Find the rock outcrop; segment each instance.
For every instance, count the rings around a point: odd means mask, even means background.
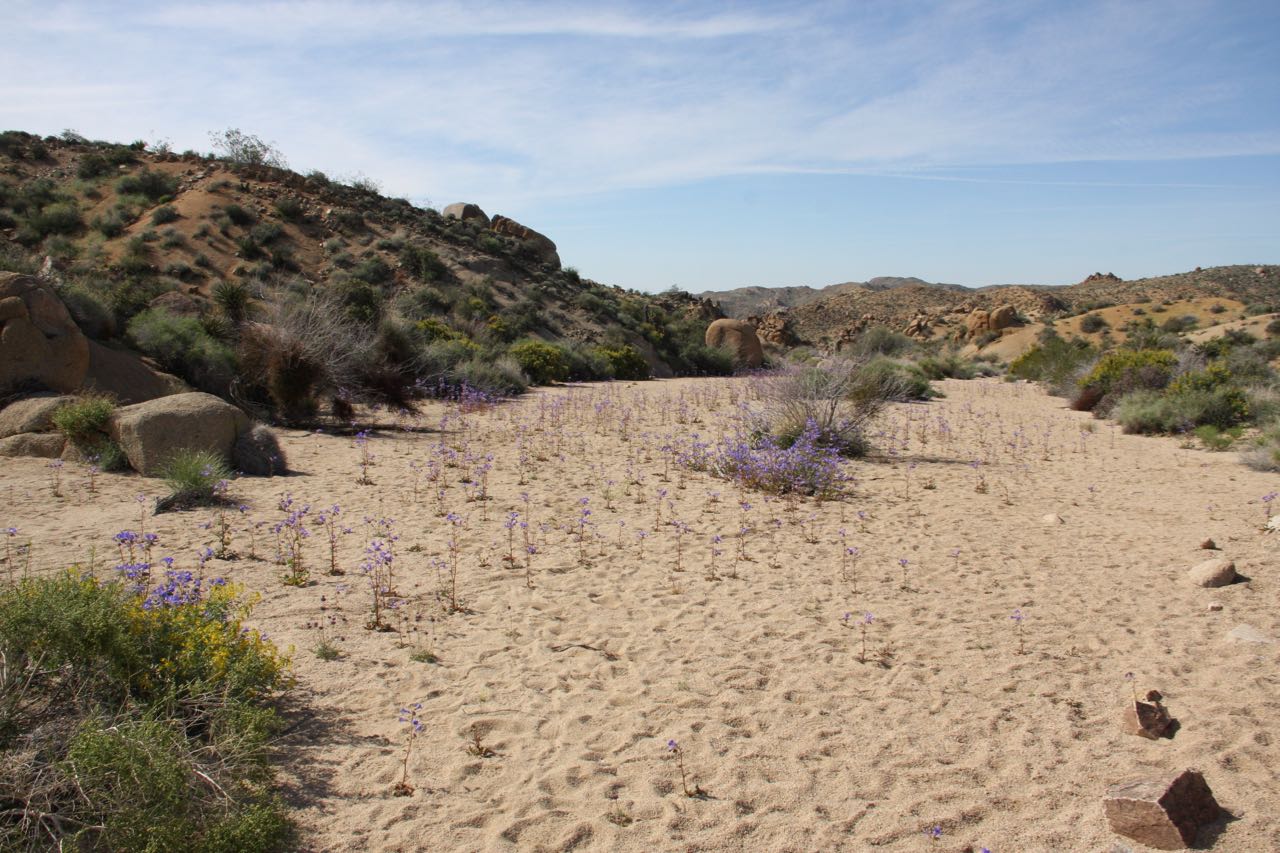
[[[738,366],[755,369],[763,365],[764,358],[761,344],[754,327],[745,321],[729,319],[717,319],[708,326],[705,336],[705,342],[707,346],[727,349],[734,354],[735,362]]]
[[[32,383],[62,392],[71,392],[79,389],[87,373],[89,361],[89,341],[76,325],[67,309],[49,285],[34,277],[12,273],[0,273],[0,388]]]
[[[0,439],[26,433],[37,433],[48,432],[54,429],[51,415],[62,405],[75,399],[71,396],[37,395],[13,402],[0,411]]]
[[[492,218],[491,227],[494,232],[520,240],[532,246],[537,253],[540,260],[559,269],[561,263],[555,243],[544,235],[507,217],[500,215],[496,215]]]
[[[1165,850],[1185,849],[1194,843],[1200,827],[1218,820],[1223,812],[1201,774],[1194,770],[1185,770],[1175,776],[1135,780],[1110,788],[1104,803],[1104,811],[1113,832],[1154,848]]]
[[[472,203],[459,202],[447,206],[442,210],[442,215],[447,218],[455,218],[464,221],[475,221],[486,227],[490,227],[490,219],[479,206]]]
[[[171,457],[180,450],[210,451],[219,455],[230,463],[235,442],[249,427],[249,418],[242,410],[214,396],[200,391],[173,395],[118,409],[113,415],[110,427],[111,436],[121,448],[133,469],[147,476],[157,476]]]

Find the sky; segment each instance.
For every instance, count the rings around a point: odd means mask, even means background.
[[[1280,2],[1229,0],[849,0],[845,2],[384,2],[380,0],[91,2],[1,0],[0,127],[54,135],[70,129],[90,138],[211,151],[213,134],[234,127],[272,143],[295,170],[377,182],[384,192],[432,208],[466,200],[540,230],[558,244],[563,261],[592,279],[647,291],[836,283],[889,274],[964,284],[1072,283],[1097,270],[1132,278],[1223,264],[1280,262]]]

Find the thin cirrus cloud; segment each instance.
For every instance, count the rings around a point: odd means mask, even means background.
[[[1146,160],[1280,154],[1277,74],[1266,35],[1241,26],[1255,6],[1194,0],[1057,2],[839,2],[734,4],[654,3],[334,2],[91,3],[17,4],[2,35],[0,110],[14,126],[132,138],[150,131],[183,147],[207,148],[207,132],[233,125],[275,141],[297,167],[367,173],[392,193],[444,201],[463,197],[524,210],[551,199],[752,174],[832,173],[935,174],[959,167],[1078,161]]]

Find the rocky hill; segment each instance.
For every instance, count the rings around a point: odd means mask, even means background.
[[[514,357],[527,375],[541,371],[527,363],[546,351],[520,344],[540,340],[558,348],[553,378],[694,374],[726,370],[724,355],[702,345],[706,324],[721,315],[711,304],[682,293],[646,294],[588,281],[561,263],[554,241],[524,225],[464,203],[436,211],[384,196],[363,181],[345,185],[315,171],[305,176],[281,167],[282,158],[256,138],[229,131],[223,156],[148,150],[146,146],[91,142],[71,133],[54,138],[13,131],[0,133],[0,270],[47,273],[88,337],[114,348],[139,350],[194,385],[268,405],[272,400],[269,359],[297,359],[318,337],[333,336],[332,348],[355,358],[326,378],[332,393],[358,392],[402,400],[407,386],[460,381],[502,388],[519,382]],[[293,355],[272,350],[285,329],[294,329]],[[295,374],[319,371],[320,365],[298,365]]]
[[[697,294],[697,298],[714,301],[727,316],[737,318],[762,315],[781,309],[792,308],[849,291],[861,291],[879,292],[909,286],[921,286],[961,291],[968,290],[960,285],[927,282],[914,277],[877,277],[864,282],[842,282],[819,288],[804,286],[765,287],[761,286],[751,286],[722,291],[708,291]]]
[[[1096,273],[1071,286],[1002,285],[973,289],[912,282],[880,289],[864,286],[845,287],[805,301],[794,307],[765,312],[754,319],[766,341],[839,349],[842,344],[870,326],[885,326],[923,340],[948,340],[964,343],[986,343],[990,337],[1017,326],[1036,325],[1121,304],[1172,303],[1225,298],[1258,311],[1280,307],[1280,266],[1239,266],[1201,269],[1175,275],[1124,281],[1113,275]]]

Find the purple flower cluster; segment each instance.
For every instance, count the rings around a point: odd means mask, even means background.
[[[171,570],[166,572],[164,582],[156,586],[148,592],[142,604],[143,610],[150,610],[161,607],[177,607],[199,603],[203,598],[205,587],[215,587],[225,585],[226,581],[221,578],[214,578],[207,581],[195,576],[191,571],[177,571]]]
[[[724,439],[713,449],[706,450],[704,460],[698,465],[743,486],[774,494],[798,493],[813,496],[827,497],[835,494],[845,478],[838,449],[822,442],[822,432],[811,419],[802,434],[789,446],[784,447],[769,434],[751,435],[741,431],[733,436]],[[701,451],[695,447],[688,455],[695,459]]]

